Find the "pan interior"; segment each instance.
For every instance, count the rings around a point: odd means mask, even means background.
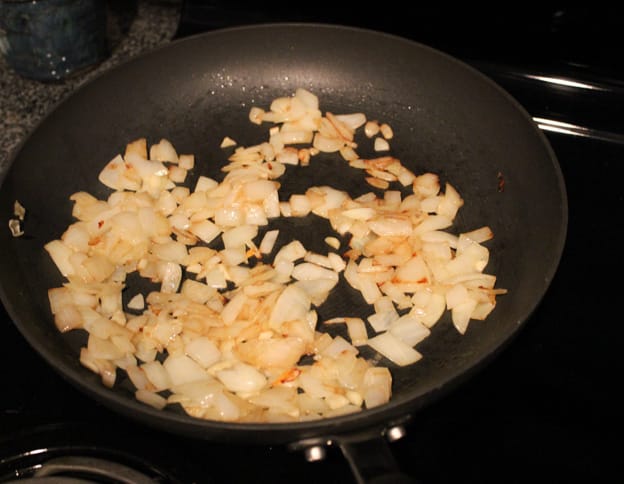
[[[60,235],[72,221],[69,195],[83,189],[102,199],[109,193],[96,179],[100,169],[132,140],[144,136],[151,143],[167,137],[180,152],[196,154],[196,167],[188,178],[190,187],[199,175],[217,176],[229,153],[218,147],[226,135],[245,147],[266,139],[268,127],[250,124],[247,116],[252,105],[267,108],[274,98],[291,94],[301,86],[319,95],[322,110],[337,113],[364,112],[368,118],[387,122],[393,127],[392,153],[417,174],[433,171],[456,188],[465,200],[453,229],[455,233],[490,225],[495,237],[488,244],[492,255],[486,272],[498,275],[497,286],[510,290],[485,322],[472,321],[467,333],[460,337],[446,317],[435,326],[431,337],[418,347],[425,357],[416,365],[394,369],[393,399],[389,405],[337,420],[355,427],[380,422],[426,405],[491,357],[518,331],[542,298],[557,267],[565,237],[567,214],[565,190],[558,164],[547,142],[518,103],[492,82],[460,62],[428,47],[377,32],[332,26],[280,24],[231,29],[203,34],[173,43],[111,71],[89,83],[50,113],[19,149],[4,180],[0,196],[3,220],[12,219],[13,201],[18,200],[28,209],[24,237],[12,238],[6,229],[1,234],[1,297],[16,325],[36,350],[73,383],[121,411],[154,420],[183,423],[184,432],[197,433],[197,428],[247,428],[197,421],[170,411],[156,412],[137,404],[127,386],[106,390],[97,377],[79,365],[77,354],[84,339],[78,332],[60,335],[54,327],[47,300],[47,289],[63,282],[41,246]],[[337,155],[314,158],[309,167],[290,167],[283,180],[282,196],[302,192],[312,185],[330,185],[354,196],[370,191],[359,170],[347,168]],[[323,220],[311,218],[279,222],[279,228],[313,250],[322,250],[329,227]],[[365,317],[373,312],[346,285],[319,310],[320,318],[351,315]],[[361,156],[376,156],[365,138],[360,139]],[[311,431],[330,424],[305,423],[297,427]],[[274,424],[272,438],[286,438]]]

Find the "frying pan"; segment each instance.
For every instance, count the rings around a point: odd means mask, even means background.
[[[457,59],[423,45],[384,33],[334,25],[304,24],[267,24],[219,30],[178,40],[109,71],[85,85],[49,113],[15,153],[0,192],[0,208],[3,221],[12,218],[15,199],[27,208],[24,237],[14,238],[7,229],[0,231],[1,298],[10,316],[30,345],[69,382],[115,411],[166,431],[200,439],[300,446],[334,444],[341,446],[360,481],[375,478],[378,470],[393,472],[394,464],[381,436],[460,384],[493,359],[520,330],[542,299],[558,267],[567,229],[567,199],[561,171],[548,142],[521,106],[495,83]],[[487,243],[491,256],[486,272],[497,275],[497,286],[508,289],[486,321],[473,321],[463,337],[453,328],[447,315],[433,328],[432,335],[417,348],[425,357],[415,365],[393,369],[393,397],[388,404],[354,414],[312,422],[273,424],[224,423],[194,419],[174,408],[158,411],[136,401],[126,380],[108,390],[97,376],[80,365],[77,352],[85,340],[79,331],[61,334],[55,328],[47,300],[47,289],[63,282],[42,245],[58,237],[72,221],[69,195],[83,189],[102,199],[109,190],[97,181],[97,173],[131,140],[145,136],[150,143],[167,137],[180,152],[195,153],[197,162],[191,176],[217,176],[226,156],[218,144],[227,134],[246,146],[262,141],[268,131],[248,122],[250,106],[268,107],[272,98],[292,94],[300,86],[319,95],[322,110],[337,113],[363,112],[371,119],[387,121],[393,128],[392,153],[415,173],[433,172],[452,184],[465,200],[453,228],[456,233],[490,225],[495,238]],[[302,193],[308,186],[327,184],[356,196],[371,190],[360,175],[330,156],[318,156],[309,167],[295,167],[284,176],[282,194]],[[371,312],[356,295],[346,290],[318,310],[321,318],[348,314],[365,316]],[[281,228],[313,251],[327,233],[303,219]],[[361,156],[374,156],[363,147]]]

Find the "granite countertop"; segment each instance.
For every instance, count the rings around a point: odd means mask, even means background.
[[[92,69],[57,83],[44,83],[19,77],[7,64],[5,59],[0,56],[0,143],[0,174],[7,168],[13,152],[43,117],[60,102],[72,93],[76,88],[114,66],[121,64],[134,57],[170,41],[175,33],[180,19],[181,0],[139,0],[135,2],[110,2],[108,12],[110,57]],[[129,4],[133,4],[131,10],[127,10]]]

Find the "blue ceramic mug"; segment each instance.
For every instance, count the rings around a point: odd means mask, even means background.
[[[42,81],[58,81],[98,63],[108,56],[106,4],[104,0],[0,0],[0,48],[4,53],[7,63],[19,74],[25,77]]]

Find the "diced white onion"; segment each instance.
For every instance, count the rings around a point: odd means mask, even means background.
[[[405,343],[390,332],[384,332],[368,340],[367,344],[382,355],[394,363],[400,366],[405,366],[416,362],[423,358],[421,354],[409,345]]]
[[[440,177],[432,173],[415,174],[392,155],[360,158],[358,128],[370,139],[365,149],[388,151],[395,133],[387,123],[370,120],[362,113],[338,114],[320,112],[318,96],[301,87],[292,95],[274,99],[268,110],[253,106],[248,119],[254,124],[270,123],[267,139],[251,146],[238,146],[230,153],[219,179],[198,174],[195,187],[183,186],[190,171],[202,166],[192,154],[180,154],[165,137],[148,148],[146,138],[137,138],[103,167],[97,178],[112,191],[103,201],[83,191],[70,195],[75,220],[58,239],[46,243],[45,249],[67,283],[47,292],[55,325],[61,333],[80,328],[88,333],[87,346],[80,351],[80,363],[100,376],[104,385],[113,387],[118,371],[125,371],[139,401],[159,409],[177,403],[192,417],[228,421],[291,422],[333,417],[388,403],[391,397],[392,376],[389,370],[359,356],[358,348],[366,345],[398,366],[412,364],[422,357],[414,347],[426,338],[447,309],[458,333],[465,334],[472,319],[483,320],[494,310],[497,296],[507,291],[495,287],[496,276],[483,273],[491,255],[484,243],[494,237],[488,225],[456,235],[448,231],[465,201],[448,181],[441,192]],[[315,156],[334,157],[335,162],[359,170],[371,188],[355,198],[329,185],[309,187],[304,193],[280,193],[282,174],[314,170]],[[331,234],[323,238],[332,251],[326,254],[309,250],[297,239],[278,244],[278,229],[258,229],[278,217],[299,217],[304,226],[312,215],[323,218],[343,242]],[[350,315],[325,321],[326,325],[346,324],[346,337],[328,335],[317,311],[332,295],[342,276],[374,310],[365,320]],[[131,274],[135,272],[157,286],[151,292],[137,293]],[[12,231],[20,236],[25,212],[15,203]],[[237,145],[231,137],[223,137],[221,149]],[[132,296],[123,307],[125,290]],[[411,187],[413,193],[405,194],[401,187]]]
[[[266,377],[260,372],[252,366],[242,363],[237,363],[232,367],[219,371],[216,376],[225,386],[229,390],[235,392],[258,392],[266,383]]]
[[[166,370],[172,385],[173,386],[206,380],[210,378],[209,374],[195,361],[186,355],[181,354],[179,355],[170,355],[163,364],[164,369]]]
[[[386,139],[380,137],[376,137],[374,141],[374,150],[378,152],[381,151],[388,151],[390,148],[390,146]]]

